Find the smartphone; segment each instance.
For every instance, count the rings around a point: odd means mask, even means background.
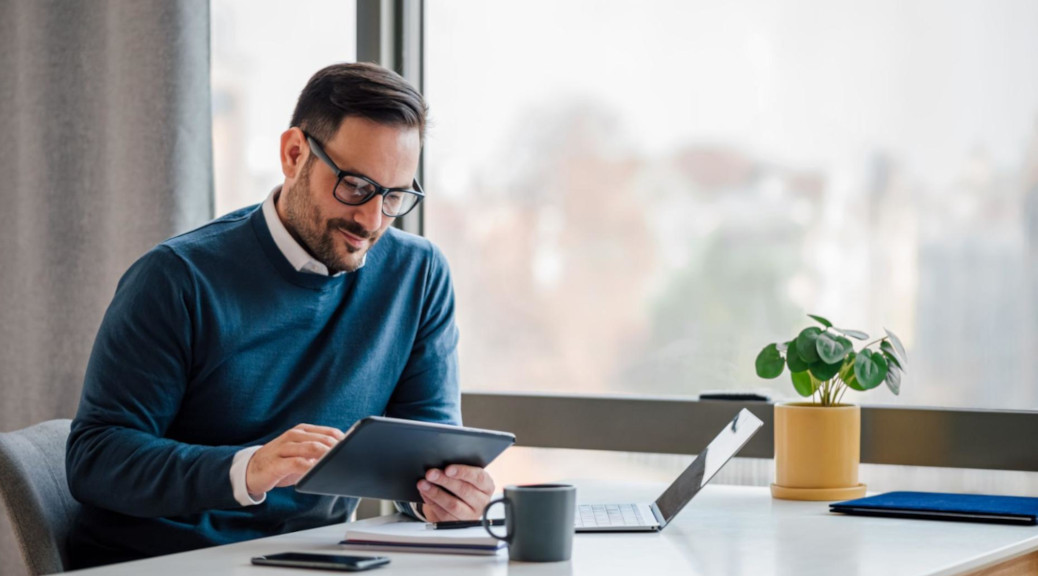
[[[391,560],[386,557],[354,556],[292,552],[288,552],[262,556],[251,558],[252,564],[346,571],[361,571],[388,564]]]

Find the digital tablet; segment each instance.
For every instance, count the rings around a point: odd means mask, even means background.
[[[442,469],[451,463],[485,467],[516,441],[512,433],[374,416],[361,420],[348,430],[344,438],[322,458],[296,484],[296,491],[307,493],[417,502],[422,502],[416,484],[430,468]]]

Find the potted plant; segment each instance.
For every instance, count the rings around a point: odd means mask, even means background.
[[[756,371],[761,378],[776,379],[788,366],[793,386],[799,395],[812,401],[776,405],[774,409],[776,480],[771,487],[773,497],[798,500],[839,500],[857,498],[865,495],[865,485],[858,482],[858,465],[860,458],[860,406],[841,403],[846,390],[867,391],[885,383],[895,395],[899,394],[902,375],[906,367],[907,355],[899,338],[887,329],[885,336],[867,343],[855,350],[851,338],[866,342],[870,337],[861,331],[836,328],[824,317],[808,315],[821,325],[806,328],[790,341],[767,345],[756,358]]]

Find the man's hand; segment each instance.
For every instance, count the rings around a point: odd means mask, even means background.
[[[246,470],[246,485],[250,495],[259,496],[274,488],[293,485],[326,453],[344,437],[344,433],[336,428],[306,424],[299,424],[263,446],[252,455]]]
[[[418,481],[418,488],[423,500],[423,514],[429,522],[464,520],[476,520],[481,518],[485,506],[489,503],[495,488],[494,481],[484,469],[465,465],[451,464],[444,470],[432,469],[427,472],[424,480]]]

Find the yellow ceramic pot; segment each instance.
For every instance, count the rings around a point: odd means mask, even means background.
[[[825,501],[846,500],[865,496],[865,485],[858,482],[858,468],[860,457],[860,407],[855,405],[843,405],[823,407],[810,403],[779,404],[774,407],[776,479],[771,488],[773,497],[783,499]]]

